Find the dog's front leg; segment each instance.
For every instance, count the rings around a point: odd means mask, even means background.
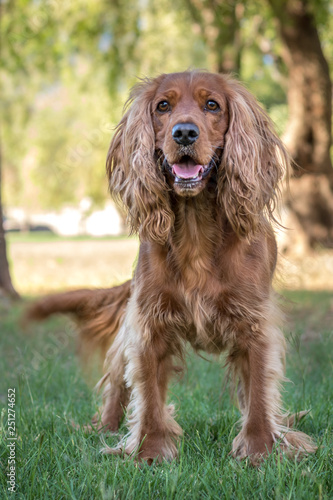
[[[132,388],[132,394],[129,409],[129,421],[130,433],[127,440],[125,450],[127,454],[138,450],[138,460],[147,460],[150,464],[155,458],[160,461],[164,458],[171,461],[177,454],[176,440],[182,431],[173,418],[173,406],[166,406],[166,397],[168,381],[172,370],[172,358],[161,345],[161,341],[149,340],[138,344],[134,343],[127,349],[128,361],[126,373],[126,380]]]
[[[177,456],[177,438],[183,433],[173,417],[173,405],[166,406],[166,396],[168,382],[173,369],[172,357],[161,339],[144,336],[136,329],[127,332],[126,346],[124,351],[126,367],[125,376],[126,383],[132,393],[128,407],[128,414],[129,434],[123,438],[116,449],[106,448],[104,452],[115,453],[125,453],[129,455],[135,455],[138,460],[145,460],[150,464],[155,458],[159,461],[165,459],[170,460]]]
[[[282,420],[279,385],[283,375],[284,337],[277,327],[267,324],[260,328],[258,322],[258,330],[252,331],[243,344],[241,349],[237,349],[235,355],[231,355],[229,359],[240,382],[238,393],[242,417],[242,429],[233,442],[233,453],[235,457],[240,458],[250,457],[252,463],[256,464],[261,457],[271,452],[275,441],[281,436]]]
[[[263,456],[271,452],[274,445],[289,456],[303,455],[315,451],[316,447],[311,438],[303,433],[285,426],[286,417],[281,408],[280,386],[284,370],[284,354],[285,344],[282,332],[276,326],[264,321],[264,326],[255,330],[248,338],[241,349],[237,349],[229,358],[234,370],[240,381],[238,394],[240,406],[242,413],[242,429],[233,442],[233,453],[235,457],[240,458],[250,457],[251,462],[255,465],[259,463]]]
[[[132,354],[128,367],[128,375],[132,380],[133,393],[130,405],[130,416],[129,423],[131,431],[131,438],[139,447],[138,460],[147,460],[149,463],[156,458],[160,461],[164,458],[171,461],[177,454],[176,440],[181,433],[181,429],[172,417],[173,406],[166,407],[167,384],[172,370],[172,359],[170,355],[166,354],[161,355],[154,341],[148,345],[139,347],[136,355]]]

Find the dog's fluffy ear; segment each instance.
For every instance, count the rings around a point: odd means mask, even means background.
[[[250,237],[258,228],[264,211],[274,220],[273,212],[279,192],[278,183],[284,174],[288,172],[289,158],[285,148],[275,132],[270,118],[251,94],[239,83],[228,78],[224,84],[226,90],[229,112],[229,127],[225,137],[225,143],[222,163],[219,170],[218,189],[219,201],[223,208],[233,229],[239,237]]]
[[[168,190],[164,177],[154,157],[155,151],[155,138],[152,120],[152,103],[162,76],[152,80],[145,80],[133,87],[128,102],[128,109],[117,127],[115,134],[111,142],[107,159],[107,172],[109,179],[109,185],[111,194],[120,199],[127,209],[128,219],[132,232],[138,232],[142,240],[154,241],[163,244],[166,240],[173,222],[173,215],[170,208]]]

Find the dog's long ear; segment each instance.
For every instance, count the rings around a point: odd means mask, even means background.
[[[278,183],[284,173],[288,172],[289,158],[285,148],[275,132],[270,118],[251,94],[239,83],[228,78],[225,83],[229,112],[229,127],[225,137],[224,149],[218,182],[218,191],[219,201],[223,208],[233,229],[239,237],[250,237],[259,229],[263,211],[274,221],[273,212],[279,192]]]
[[[110,191],[113,196],[120,199],[125,206],[128,214],[128,219],[132,232],[138,232],[142,240],[154,241],[163,244],[166,240],[173,222],[173,214],[171,210],[169,201],[168,188],[163,175],[154,157],[155,149],[155,138],[152,120],[152,103],[162,76],[152,80],[145,80],[133,87],[127,104],[128,109],[117,127],[116,131],[110,145],[106,164]]]

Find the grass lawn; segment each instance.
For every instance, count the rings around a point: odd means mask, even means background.
[[[90,389],[98,374],[88,376],[75,355],[75,332],[70,322],[60,317],[33,327],[29,334],[23,332],[17,321],[22,305],[7,309],[0,303],[1,383],[1,487],[0,498],[49,499],[184,499],[251,499],[333,499],[332,409],[332,361],[333,343],[332,326],[333,292],[289,292],[287,298],[292,301],[291,318],[287,332],[289,351],[287,361],[287,375],[293,382],[285,384],[284,403],[291,413],[310,408],[312,414],[299,424],[299,429],[313,436],[319,445],[317,453],[298,463],[287,459],[276,461],[272,455],[257,470],[250,467],[247,462],[236,462],[229,454],[232,442],[237,432],[238,409],[230,402],[229,391],[224,386],[223,360],[207,362],[190,353],[185,376],[171,385],[170,398],[176,405],[178,420],[184,431],[178,460],[151,467],[145,465],[139,468],[131,460],[100,454],[101,442],[97,434],[86,435],[82,430],[72,430],[71,421],[84,425],[95,412],[97,402]],[[7,489],[6,467],[9,453],[7,427],[7,392],[10,387],[15,389],[15,412],[17,434],[16,449],[16,472],[17,494],[10,493]],[[111,445],[117,442],[116,436],[106,436],[106,442]]]

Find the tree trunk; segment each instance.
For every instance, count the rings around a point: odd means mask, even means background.
[[[210,63],[210,67],[212,71],[222,73],[232,73],[239,74],[241,62],[241,49],[240,22],[244,12],[244,5],[238,0],[230,0],[227,2],[224,0],[186,0],[187,5],[195,26],[199,31],[201,36],[209,48],[212,56]]]
[[[330,156],[331,136],[332,90],[328,65],[323,53],[316,25],[307,0],[268,0],[274,12],[283,44],[282,56],[288,69],[289,83],[288,90],[289,120],[284,137],[285,143],[295,162],[290,187],[291,195],[287,195],[287,204],[296,216],[306,234],[310,246],[320,245],[333,248],[333,170]]]
[[[1,150],[0,152],[0,293],[1,291],[15,299],[19,299],[19,295],[15,289],[12,283],[10,275],[8,262],[6,248],[6,243],[3,224],[2,199],[1,194],[2,190],[1,169]]]

